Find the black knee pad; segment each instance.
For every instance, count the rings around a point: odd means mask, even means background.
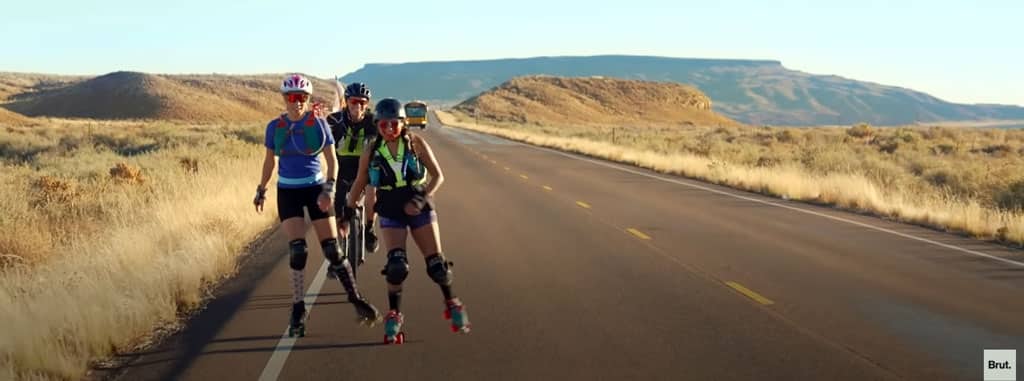
[[[394,249],[388,252],[388,261],[381,275],[386,275],[386,281],[390,284],[397,285],[401,285],[407,277],[409,272],[409,267],[405,250],[403,249]]]
[[[345,257],[344,253],[340,247],[337,239],[331,238],[325,240],[321,242],[322,251],[329,264],[334,265],[340,264]]]
[[[426,258],[426,270],[430,278],[438,284],[445,286],[450,286],[452,282],[452,274],[449,268],[450,263],[446,261],[444,257],[441,253],[437,253]]]
[[[305,268],[307,257],[307,245],[305,239],[297,239],[289,242],[290,266],[293,270],[302,270]]]

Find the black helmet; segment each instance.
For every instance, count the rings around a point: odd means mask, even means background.
[[[359,82],[355,82],[350,84],[345,88],[344,95],[346,97],[361,97],[369,99],[371,98],[371,92],[369,88],[363,83]]]
[[[385,119],[405,119],[406,117],[405,111],[402,103],[394,98],[386,98],[379,101],[376,105],[374,111],[374,120]]]

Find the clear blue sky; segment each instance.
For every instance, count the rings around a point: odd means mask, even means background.
[[[953,102],[1024,104],[1024,0],[986,1],[885,1],[714,1],[686,2],[633,0],[613,2],[507,1],[349,1],[249,1],[230,4],[213,0],[35,1],[4,1],[0,29],[0,71],[38,72],[70,74],[100,74],[123,69],[159,73],[257,73],[299,71],[325,77],[350,73],[366,63],[502,58],[556,55],[633,54],[679,57],[775,59],[792,69],[818,74],[830,74],[919,90]]]

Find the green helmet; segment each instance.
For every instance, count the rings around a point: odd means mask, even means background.
[[[374,111],[374,120],[385,119],[405,119],[406,117],[405,111],[402,103],[396,99],[392,98],[386,98],[380,100],[376,105]]]

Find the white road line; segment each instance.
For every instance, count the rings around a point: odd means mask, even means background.
[[[546,151],[579,160],[659,180],[702,190],[758,203],[787,209],[867,228],[930,244],[957,251],[994,260],[1018,267],[1024,267],[1024,262],[1017,261],[980,252],[911,235],[864,223],[791,206],[744,196],[678,180],[654,175],[631,169],[587,158],[581,157],[549,148],[535,146],[507,139],[516,144],[539,150]]]
[[[298,337],[293,338],[288,336],[288,327],[286,326],[285,330],[271,357],[267,363],[259,378],[259,381],[276,381]],[[304,298],[307,313],[311,313],[313,307],[326,278],[326,270],[328,266],[328,262],[324,260],[313,281],[306,293]]]
[[[472,134],[466,134],[463,130],[457,129],[439,129],[444,134],[450,136],[458,142],[465,145],[478,145],[483,143],[484,138],[480,136]]]

